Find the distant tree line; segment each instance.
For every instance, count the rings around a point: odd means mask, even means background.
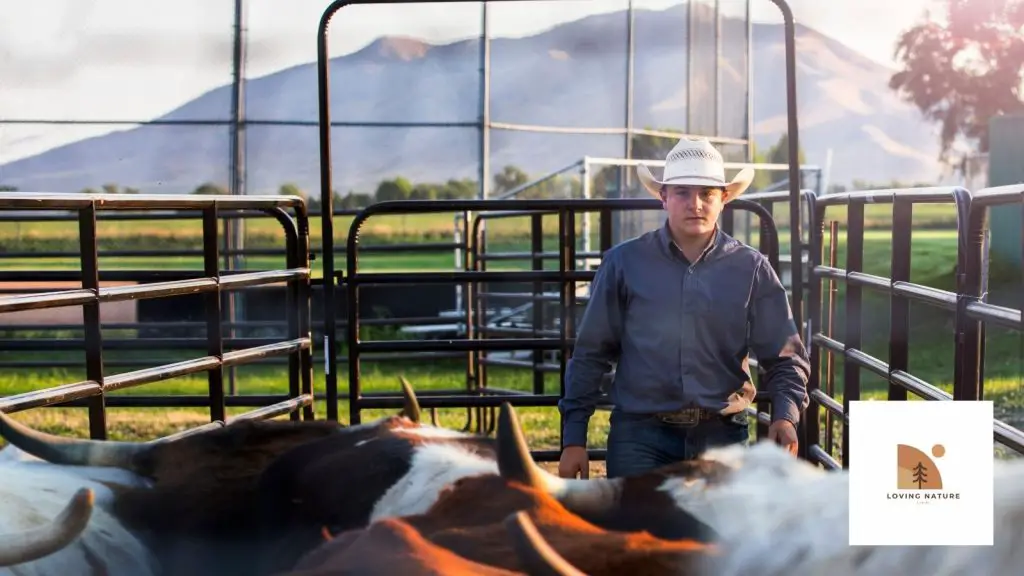
[[[380,182],[373,193],[351,191],[343,195],[335,190],[333,202],[336,209],[359,209],[376,202],[399,200],[426,200],[471,199],[478,197],[479,188],[475,179],[450,179],[442,183],[426,182],[413,184],[407,177],[397,176]],[[510,165],[494,176],[490,195],[502,195],[528,183],[532,179],[524,170]],[[553,179],[531,187],[518,197],[524,198],[553,197],[566,193],[566,180]],[[322,202],[319,194],[311,194],[294,183],[286,183],[279,186],[278,193],[282,195],[292,195],[304,198],[311,211],[318,211]],[[98,189],[89,187],[79,191],[86,194],[139,194],[142,190],[131,187],[123,187],[109,182]],[[226,195],[230,192],[226,186],[213,182],[204,182],[195,188],[190,194],[205,195]],[[18,191],[15,186],[1,185],[0,191]]]
[[[333,203],[336,210],[357,210],[376,202],[400,200],[427,200],[472,199],[478,196],[479,189],[476,179],[450,179],[445,182],[428,182],[414,183],[402,175],[380,181],[373,193],[350,191],[346,194],[334,192]],[[581,183],[575,174],[567,173],[530,186],[520,191],[515,198],[528,199],[579,197]],[[508,165],[494,175],[488,197],[499,197],[524,186],[537,179],[516,166]],[[678,139],[636,134],[633,138],[633,157],[643,159],[663,159]],[[775,144],[762,151],[752,143],[754,163],[788,164],[788,136],[784,133]],[[604,166],[592,172],[592,197],[604,197],[609,189],[617,187],[619,166]],[[298,196],[305,199],[311,212],[320,212],[321,195],[306,191],[296,184],[291,182],[280,185],[278,194]],[[788,170],[758,170],[751,190],[761,190],[788,178]],[[853,180],[851,189],[858,190],[928,186],[932,183],[888,182],[872,182],[864,180]],[[109,183],[98,188],[84,188],[81,193],[138,194],[140,189]],[[206,195],[228,195],[228,187],[212,182],[204,182],[190,193]],[[738,146],[732,151],[722,148],[726,161],[743,162],[745,158],[737,155],[743,148]],[[827,192],[841,192],[847,190],[846,185],[832,184]],[[0,184],[0,191],[17,191],[16,187]],[[803,148],[799,152],[799,163],[807,163]]]

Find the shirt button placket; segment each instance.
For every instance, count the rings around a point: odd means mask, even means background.
[[[692,298],[690,292],[690,280],[692,268],[688,265],[683,275],[682,284],[682,302],[680,322],[681,322],[680,339],[680,376],[681,384],[685,390],[689,372],[688,349],[690,340],[693,336],[692,332],[690,328],[693,324],[692,318],[687,317],[692,314]]]

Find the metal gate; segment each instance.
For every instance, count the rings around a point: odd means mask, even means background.
[[[575,228],[572,224],[575,213],[602,209],[644,209],[658,205],[655,200],[540,200],[404,201],[375,204],[361,211],[352,223],[347,240],[347,274],[336,273],[334,242],[330,94],[327,28],[337,11],[347,5],[380,3],[360,0],[335,0],[323,12],[317,31],[318,98],[321,187],[325,328],[325,382],[329,418],[336,417],[338,392],[337,352],[336,347],[337,282],[346,284],[348,298],[348,324],[347,331],[350,423],[359,423],[361,409],[398,407],[402,404],[395,394],[363,397],[360,390],[359,354],[377,352],[471,352],[526,350],[556,350],[560,351],[559,374],[564,377],[566,363],[571,354],[571,327],[576,298],[570,282],[591,280],[593,272],[575,270]],[[445,273],[358,273],[356,251],[361,223],[374,214],[405,212],[484,211],[522,211],[558,213],[559,222],[559,270],[555,272],[535,271],[512,273],[473,270]],[[406,282],[433,283],[466,281],[466,289],[480,281],[559,282],[560,333],[558,338],[521,338],[479,339],[470,334],[466,339],[443,341],[359,341],[359,287],[370,282],[380,284]],[[785,31],[790,194],[789,198],[793,254],[801,254],[800,215],[800,177],[795,74],[795,29],[791,11],[785,0],[772,0],[783,14]],[[464,407],[478,409],[478,428],[483,417],[482,408],[493,408],[506,401],[519,406],[555,406],[561,395],[506,393],[478,385],[476,371],[481,365],[471,359],[467,368],[467,393],[452,392],[421,397],[422,407]],[[802,326],[803,283],[801,276],[800,258],[796,258],[791,276],[793,313],[796,326]],[[467,328],[473,324],[473,298],[466,297]],[[557,452],[534,452],[540,460],[557,459]],[[773,266],[778,267],[778,236],[771,245],[775,251]],[[764,209],[758,204],[742,204],[750,210]],[[603,451],[594,451],[592,457],[603,458]],[[759,417],[760,433],[767,418]],[[758,407],[766,406],[762,396],[758,397]]]
[[[115,195],[0,193],[0,210],[76,211],[80,245],[81,289],[0,296],[0,313],[81,305],[83,314],[86,380],[1,398],[0,409],[8,413],[44,406],[88,406],[91,438],[106,439],[106,406],[163,407],[209,406],[211,423],[185,433],[222,425],[227,421],[226,405],[261,407],[231,420],[267,418],[287,414],[295,421],[302,407],[304,419],[313,419],[310,307],[309,228],[305,205],[301,198],[285,196]],[[204,270],[193,277],[125,286],[101,287],[97,233],[97,213],[109,210],[198,210],[202,213]],[[104,366],[102,328],[99,310],[102,303],[201,293],[205,295],[206,356],[107,376]],[[223,212],[257,211],[274,217],[282,226],[286,239],[287,269],[221,274],[219,265],[218,221]],[[288,336],[286,340],[224,352],[221,293],[286,281]],[[272,356],[288,356],[289,365],[289,394],[269,396],[242,395],[225,399],[223,369]],[[201,372],[208,373],[208,396],[131,396],[107,397],[105,393]]]

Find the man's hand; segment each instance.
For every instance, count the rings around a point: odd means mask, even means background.
[[[797,432],[795,426],[787,420],[780,419],[772,423],[768,430],[768,439],[780,445],[793,455],[797,455],[798,445],[798,441]]]
[[[585,446],[577,446],[566,446],[562,451],[559,462],[558,473],[561,478],[576,478],[578,472],[582,479],[589,479],[589,457]]]

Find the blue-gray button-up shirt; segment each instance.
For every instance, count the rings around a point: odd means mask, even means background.
[[[658,229],[621,243],[606,252],[593,280],[589,302],[579,325],[574,348],[565,376],[565,394],[559,405],[565,421],[563,445],[586,445],[588,423],[600,394],[602,378],[618,362],[608,394],[616,408],[628,413],[668,412],[694,405],[718,411],[727,406],[727,398],[751,378],[745,361],[750,350],[765,373],[764,382],[772,400],[773,418],[796,422],[809,402],[806,386],[810,367],[807,354],[794,322],[786,291],[765,255],[718,230],[711,244],[692,265],[671,240],[667,224]]]

